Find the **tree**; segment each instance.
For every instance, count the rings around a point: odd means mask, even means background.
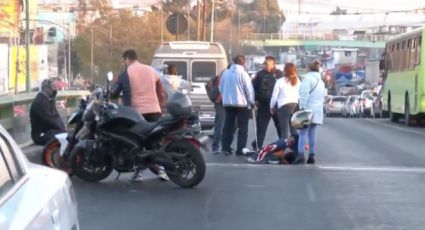
[[[135,49],[142,63],[150,64],[155,50],[160,45],[160,16],[160,12],[155,12],[147,13],[142,17],[137,17],[128,12],[121,12],[117,15],[113,17],[109,17],[107,21],[103,19],[99,19],[93,22],[94,28],[102,28],[93,30],[94,40],[94,65],[99,67],[99,74],[94,76],[95,82],[104,83],[107,72],[112,70],[117,75],[121,70],[121,56],[124,50],[131,48]],[[88,26],[75,40],[73,46],[79,62],[82,75],[87,77],[91,74],[91,26]],[[112,45],[108,35],[99,30],[106,30],[108,33],[111,26],[113,38]],[[165,40],[172,40],[173,36],[164,30],[164,36]]]

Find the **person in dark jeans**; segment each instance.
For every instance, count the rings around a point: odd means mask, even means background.
[[[214,130],[212,148],[212,152],[215,154],[219,154],[220,140],[221,142],[222,135],[225,119],[225,110],[222,103],[222,95],[218,94],[214,102],[215,113],[214,124]],[[220,83],[221,77],[225,70],[224,70],[216,77],[218,78],[217,83],[219,87]],[[230,69],[231,65],[229,65],[226,69]]]
[[[222,75],[219,88],[222,96],[222,103],[225,110],[225,120],[222,138],[222,150],[225,155],[231,155],[231,145],[233,141],[233,133],[236,119],[238,123],[238,137],[236,155],[243,155],[242,151],[246,146],[248,131],[248,125],[250,114],[250,107],[254,105],[254,93],[251,80],[248,74],[245,70],[245,56],[239,55],[233,59],[234,64],[229,69],[224,71]]]
[[[277,79],[283,77],[283,71],[276,69],[276,62],[275,58],[271,56],[266,56],[264,64],[264,69],[258,72],[252,82],[254,88],[255,94],[255,100],[257,108],[257,113],[256,117],[257,125],[257,139],[252,142],[253,149],[257,146],[260,150],[263,146],[263,144],[270,119],[272,118],[278,134],[279,138],[281,138],[281,132],[279,123],[279,119],[277,113],[272,115],[270,112],[270,103],[275,83]]]
[[[36,96],[31,105],[30,110],[31,135],[33,142],[37,145],[44,145],[57,134],[60,133],[66,132],[65,126],[60,116],[56,107],[56,103],[55,99],[57,92],[57,90],[53,80],[51,79],[47,79],[42,82],[41,91]]]
[[[296,130],[290,125],[291,118],[297,107],[299,98],[300,81],[298,78],[296,68],[294,64],[290,63],[286,63],[284,71],[286,76],[277,80],[274,88],[272,98],[270,104],[270,110],[271,114],[278,114],[279,118],[279,122],[281,129],[281,133],[282,139],[286,139],[291,135],[297,134]],[[279,108],[276,112],[276,105]]]

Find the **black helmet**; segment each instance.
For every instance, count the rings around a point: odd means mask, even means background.
[[[175,117],[185,116],[189,116],[188,117],[192,115],[192,104],[190,98],[186,95],[180,92],[176,92],[170,97],[169,98],[166,104],[166,108],[168,113]]]
[[[303,129],[309,127],[311,123],[311,121],[313,117],[313,111],[311,110],[302,110],[294,113],[291,118],[291,126],[296,129]]]
[[[52,98],[56,97],[57,93],[57,89],[55,84],[55,80],[53,79],[46,79],[42,81],[41,88],[41,92],[43,93],[50,98]]]

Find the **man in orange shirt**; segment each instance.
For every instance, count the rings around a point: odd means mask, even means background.
[[[143,64],[138,61],[136,52],[132,48],[124,52],[122,56],[124,62],[127,67],[128,81],[130,85],[131,99],[131,107],[142,115],[146,121],[153,122],[157,121],[161,116],[161,107],[163,107],[165,99],[165,95],[160,81],[160,77],[152,67]],[[161,180],[167,180],[169,179],[162,167],[158,166],[152,166],[151,170],[161,178]],[[140,173],[138,180],[142,180],[142,177]]]
[[[147,65],[140,63],[137,59],[137,55],[135,51],[130,49],[123,52],[123,60],[127,67],[127,71],[131,90],[131,107],[142,115],[147,121],[152,122],[156,121],[160,118],[161,114],[161,107],[163,107],[164,101],[164,92],[160,80],[160,78],[156,71],[151,67]]]

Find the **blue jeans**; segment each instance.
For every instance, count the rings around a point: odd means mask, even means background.
[[[222,104],[220,103],[215,103],[215,111],[214,130],[213,140],[212,147],[212,152],[219,151],[220,147],[220,143],[222,135],[223,128],[225,119],[225,110]]]
[[[299,154],[304,154],[306,141],[307,135],[308,133],[309,145],[309,149],[310,155],[313,154],[314,156],[314,152],[316,148],[316,143],[317,139],[316,134],[316,129],[317,125],[315,124],[311,124],[310,127],[300,130],[299,131],[298,151]]]

